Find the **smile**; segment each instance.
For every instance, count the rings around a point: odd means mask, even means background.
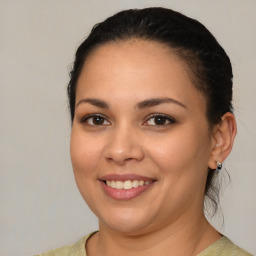
[[[111,180],[113,181],[107,180],[106,183],[107,186],[112,188],[115,189],[124,189],[128,190],[134,188],[138,188],[140,186],[148,185],[152,183],[153,181],[135,180],[117,181]]]
[[[149,190],[155,182],[156,180],[152,179],[152,178],[135,175],[131,174],[121,175],[111,174],[113,175],[109,175],[102,177],[100,179],[103,190],[106,194],[108,196],[116,200],[129,200],[134,198]]]

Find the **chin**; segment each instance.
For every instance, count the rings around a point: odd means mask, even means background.
[[[134,211],[130,210],[126,211],[127,210],[123,210],[118,213],[115,213],[109,212],[108,216],[99,216],[100,227],[101,229],[105,226],[114,231],[129,235],[138,235],[142,233],[152,222],[151,220],[150,222],[148,214],[144,214],[144,216],[138,212],[138,210]]]

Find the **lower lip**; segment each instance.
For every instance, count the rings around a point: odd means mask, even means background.
[[[110,197],[117,200],[129,200],[134,198],[138,196],[150,188],[151,188],[154,183],[154,182],[151,183],[147,185],[136,187],[138,188],[126,189],[115,189],[108,186],[103,182],[101,181],[102,186],[105,193]]]

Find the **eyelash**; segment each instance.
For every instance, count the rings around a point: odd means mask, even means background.
[[[144,124],[142,125],[151,126],[159,126],[157,127],[165,126],[176,123],[175,119],[167,115],[158,113],[159,114],[152,114],[146,117],[146,121],[142,123]],[[107,126],[111,124],[109,121],[107,121],[107,118],[102,115],[98,114],[90,114],[80,119],[80,122],[83,123],[87,123],[88,125],[95,126]],[[164,123],[162,124],[147,124],[151,119],[155,119],[157,118],[163,118]],[[98,119],[104,123],[98,123],[98,124],[93,123],[93,117],[94,118],[100,118]],[[92,122],[90,124],[89,122],[90,118]],[[104,122],[108,122],[108,124],[107,124]],[[95,122],[96,120],[94,119],[94,120]],[[155,121],[157,120],[153,120]],[[167,122],[169,123],[166,123]]]
[[[149,115],[144,123],[145,124],[147,122],[149,122],[149,120],[157,118],[159,118],[159,117],[164,119],[165,123],[163,124],[159,124],[151,125],[149,126],[159,126],[157,127],[166,126],[172,124],[174,124],[176,122],[174,118],[171,117],[164,114],[160,114],[160,113],[158,114],[153,114]],[[169,123],[166,124],[166,122],[167,122]],[[154,121],[156,121],[155,119]]]
[[[86,123],[92,126],[99,126],[101,125],[106,126],[110,124],[110,123],[111,122],[107,121],[106,116],[105,118],[103,115],[97,114],[92,114],[88,115],[80,119],[81,124],[82,123]],[[92,124],[94,123],[90,124],[89,121],[91,118],[93,123],[93,118],[100,118],[104,123],[106,120],[109,124],[107,124],[107,125],[103,123],[104,124]]]

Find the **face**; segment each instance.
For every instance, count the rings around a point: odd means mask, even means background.
[[[71,157],[75,178],[79,189],[86,202],[99,219],[100,227],[133,234],[139,234],[170,225],[188,216],[203,214],[203,200],[208,164],[211,152],[211,135],[206,116],[206,104],[203,96],[196,90],[184,65],[167,47],[155,42],[130,40],[122,42],[105,44],[96,49],[86,60],[77,85],[75,116],[73,122],[71,138]]]

